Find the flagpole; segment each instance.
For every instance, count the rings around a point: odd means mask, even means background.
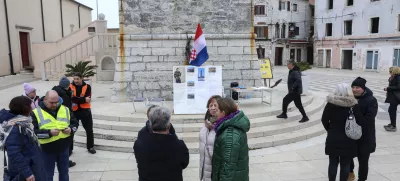
[[[98,7],[98,0],[96,0],[96,5],[97,11],[96,9],[97,13],[97,20],[99,20],[99,16],[98,18],[99,14]]]

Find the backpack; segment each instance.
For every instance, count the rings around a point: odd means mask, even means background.
[[[361,138],[362,134],[362,127],[357,124],[353,113],[352,108],[351,108],[349,112],[349,115],[346,121],[345,128],[345,132],[347,136],[351,139],[355,140],[359,140]]]

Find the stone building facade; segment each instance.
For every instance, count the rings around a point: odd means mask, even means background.
[[[261,85],[259,66],[255,45],[255,37],[253,26],[252,0],[212,0],[208,1],[194,0],[187,1],[181,0],[168,0],[160,1],[150,0],[146,1],[120,0],[120,37],[119,52],[114,80],[114,92],[111,99],[115,102],[127,101],[134,97],[143,97],[147,98],[162,97],[168,100],[172,99],[173,66],[185,65],[185,49],[188,37],[194,37],[194,33],[198,23],[202,25],[207,43],[207,48],[210,58],[204,65],[223,65],[223,87],[228,88],[231,82],[237,81],[242,85],[248,86]]]
[[[344,0],[316,0],[315,39],[315,46],[316,50],[315,57],[315,65],[319,67],[365,71],[386,71],[392,66],[400,66],[400,1],[396,0],[366,0],[362,1]]]

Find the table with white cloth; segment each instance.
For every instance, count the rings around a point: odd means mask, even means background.
[[[240,103],[239,98],[240,100],[240,93],[246,93],[257,92],[261,92],[262,96],[261,99],[261,103],[265,103],[270,105],[271,107],[272,103],[272,95],[273,89],[268,87],[252,87],[248,88],[231,88],[230,93],[232,99],[232,94],[233,92],[237,92],[239,94],[238,97],[238,103]],[[269,100],[265,100],[264,92],[267,92],[269,95]]]

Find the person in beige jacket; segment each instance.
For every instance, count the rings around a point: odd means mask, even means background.
[[[200,139],[199,145],[200,157],[200,171],[199,169],[200,176],[200,180],[203,181],[211,181],[212,165],[212,159],[215,136],[216,136],[214,129],[214,124],[217,120],[216,113],[216,111],[218,107],[217,100],[221,98],[221,96],[216,95],[211,97],[208,101],[207,106],[208,110],[205,116],[205,125],[200,131],[200,135],[199,139]]]

